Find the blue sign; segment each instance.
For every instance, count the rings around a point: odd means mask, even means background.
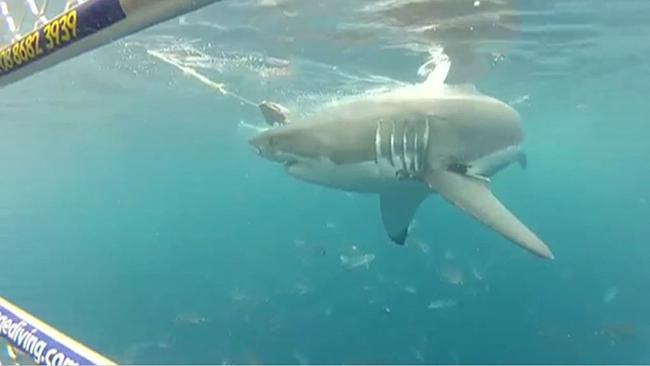
[[[0,50],[0,77],[7,75],[45,57],[50,54],[81,40],[127,17],[118,0],[97,0],[84,3],[63,13],[36,30],[22,37],[18,40]]]

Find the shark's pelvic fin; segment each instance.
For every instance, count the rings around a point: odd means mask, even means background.
[[[522,152],[521,152],[518,157],[518,162],[522,169],[527,169],[528,161],[528,159],[526,153]]]
[[[431,192],[423,188],[408,188],[390,191],[380,194],[380,209],[384,226],[389,236],[393,242],[399,245],[404,245],[408,234],[409,227],[417,209],[422,202]]]
[[[491,192],[487,181],[473,177],[443,170],[431,170],[426,175],[426,181],[431,189],[436,191],[447,200],[479,221],[493,229],[522,247],[543,258],[554,259],[553,255],[548,247],[531,231],[523,224],[505,207],[499,201]]]

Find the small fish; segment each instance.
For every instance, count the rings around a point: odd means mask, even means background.
[[[231,301],[235,302],[239,302],[243,301],[248,300],[248,296],[240,289],[238,288],[234,288],[230,293],[230,297]]]
[[[479,271],[476,267],[472,267],[472,271],[471,269],[473,275],[477,280],[482,282],[484,279],[484,278],[483,274],[479,272]]]
[[[424,362],[424,357],[421,351],[418,349],[414,347],[411,348],[414,358],[419,362]]]
[[[509,104],[513,106],[514,106],[528,102],[530,100],[530,96],[528,95],[524,95],[519,97],[518,97],[515,99],[510,101]]]
[[[618,295],[619,291],[617,287],[611,287],[605,292],[603,300],[605,304],[610,304],[615,300]]]
[[[369,268],[370,263],[372,263],[376,257],[374,254],[364,254],[360,255],[349,256],[341,255],[340,260],[342,265],[348,269],[353,269],[362,266]]]
[[[454,253],[449,250],[446,250],[444,254],[444,258],[448,261],[454,260],[456,257]]]
[[[420,240],[413,240],[413,242],[423,254],[429,254],[431,251],[430,245]]]
[[[627,324],[612,324],[604,327],[596,331],[595,335],[604,337],[608,340],[610,344],[614,345],[618,343],[637,340],[639,336],[638,331],[635,326]]]
[[[301,365],[306,365],[310,363],[308,359],[301,353],[297,351],[294,351],[292,355],[295,360],[299,362],[297,363]]]
[[[457,305],[457,301],[452,299],[442,299],[440,300],[435,300],[431,302],[430,303],[427,308],[431,310],[437,310],[442,309],[449,308],[453,307]]]
[[[206,323],[210,321],[210,319],[204,316],[191,312],[185,312],[177,315],[174,321],[175,324],[180,325],[198,325]]]
[[[406,286],[404,289],[404,291],[410,294],[416,294],[417,292],[416,288],[412,286]]]
[[[324,314],[326,317],[330,317],[332,314],[333,310],[331,306],[327,306],[324,310]]]
[[[314,292],[314,288],[304,283],[296,283],[294,286],[294,292],[301,296],[304,295]]]
[[[462,286],[464,283],[464,276],[462,271],[460,268],[453,266],[444,266],[440,272],[440,276],[444,279],[449,283],[458,286]]]

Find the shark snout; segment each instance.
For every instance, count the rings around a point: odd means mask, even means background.
[[[280,162],[286,162],[287,159],[278,147],[276,141],[276,137],[272,134],[267,133],[263,133],[249,140],[249,144],[253,147],[256,153],[260,156],[269,160]]]
[[[263,155],[263,149],[262,151],[263,143],[262,139],[258,136],[253,138],[248,141],[250,145],[254,148],[257,154],[261,156]]]

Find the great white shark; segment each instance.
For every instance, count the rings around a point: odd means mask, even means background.
[[[552,259],[553,255],[548,246],[504,206],[490,191],[490,177],[513,162],[518,162],[525,168],[526,160],[521,148],[524,135],[519,114],[508,104],[479,92],[471,85],[448,85],[444,83],[450,64],[442,63],[430,74],[425,82],[335,103],[308,117],[288,123],[285,109],[272,103],[264,103],[261,108],[270,125],[276,119],[276,126],[261,133],[249,141],[261,157],[283,164],[290,175],[304,181],[344,191],[378,194],[383,224],[392,241],[401,245],[405,243],[409,227],[418,207],[431,194],[436,193],[463,211],[525,249],[541,257]]]

